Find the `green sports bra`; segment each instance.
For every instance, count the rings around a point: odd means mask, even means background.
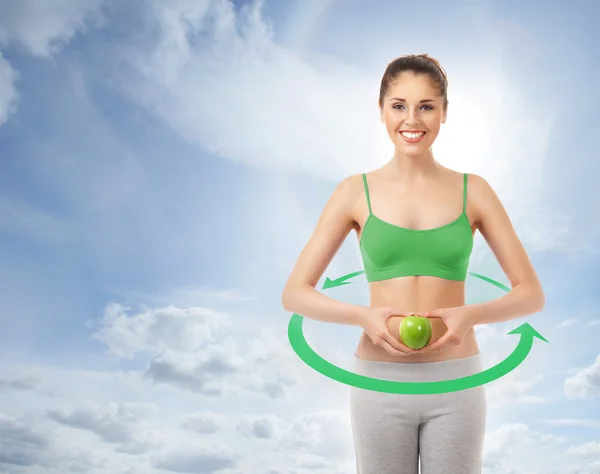
[[[473,236],[470,223],[466,214],[467,174],[464,173],[463,210],[460,216],[450,223],[435,228],[422,230],[400,227],[379,219],[372,213],[366,174],[362,174],[369,213],[361,234],[359,246],[363,261],[367,281],[372,282],[400,277],[421,275],[461,281],[466,279],[468,265],[473,247]]]

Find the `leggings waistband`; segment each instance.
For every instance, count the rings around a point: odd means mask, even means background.
[[[353,371],[358,374],[370,377],[387,380],[398,381],[430,381],[447,380],[471,375],[482,371],[483,367],[481,353],[475,355],[459,358],[440,361],[426,362],[395,362],[366,360],[354,356],[354,364]]]

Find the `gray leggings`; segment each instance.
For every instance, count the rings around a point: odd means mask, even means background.
[[[416,395],[385,393],[350,387],[350,405],[357,469],[357,474],[464,474],[480,474],[482,469],[482,455],[486,422],[486,395],[484,385],[460,391],[438,394]],[[477,354],[469,357],[438,362],[414,363],[368,361],[354,357],[354,373],[381,379],[400,381],[429,381],[444,380],[466,376],[483,370],[481,356]]]

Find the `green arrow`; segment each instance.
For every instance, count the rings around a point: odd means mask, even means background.
[[[340,286],[353,283],[349,281],[345,281],[364,273],[364,271],[358,271],[343,276],[333,280],[327,277],[323,285],[322,289],[327,289],[333,287]]]
[[[510,288],[506,286],[501,283],[483,275],[471,272],[467,272],[471,275],[475,277],[483,280],[509,293],[510,289]]]
[[[328,377],[343,383],[366,389],[385,392],[411,394],[426,394],[450,392],[466,389],[491,382],[514,370],[528,355],[532,347],[534,338],[549,342],[528,323],[524,323],[507,334],[520,334],[520,340],[514,351],[504,360],[498,364],[479,373],[456,379],[432,382],[400,382],[376,379],[349,372],[330,363],[315,353],[305,340],[302,329],[303,317],[297,314],[293,314],[288,327],[288,337],[293,349],[302,360],[315,370]],[[326,278],[323,289],[352,283],[347,280],[364,273],[364,271],[357,271],[343,276],[335,280]],[[468,272],[472,276],[483,280],[507,292],[511,291],[509,287],[488,277],[476,273]]]
[[[528,323],[525,323],[506,334],[521,334],[521,338],[525,337],[529,337],[533,340],[534,337],[542,340],[548,343],[548,340],[546,339]]]
[[[377,379],[353,373],[338,367],[319,356],[308,344],[304,338],[302,329],[303,317],[294,313],[288,327],[288,337],[293,348],[300,358],[312,368],[331,379],[360,388],[382,392],[409,394],[432,394],[459,391],[485,384],[493,381],[505,375],[516,368],[528,355],[533,345],[534,338],[538,338],[548,343],[529,323],[525,323],[507,334],[520,334],[520,339],[518,345],[508,357],[496,365],[478,373],[455,379],[430,382],[401,382]]]
[[[365,273],[364,270],[347,274],[333,280],[327,277],[322,287],[324,289],[340,286],[352,283],[353,282],[347,281],[357,276]],[[497,281],[483,275],[471,272],[467,273],[475,277],[483,280],[491,284],[508,292],[510,288]]]

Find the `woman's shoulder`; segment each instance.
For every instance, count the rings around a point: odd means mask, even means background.
[[[365,193],[363,173],[354,173],[344,177],[335,182],[333,191],[328,201],[335,207],[343,207],[349,210],[353,209],[355,204]]]
[[[481,174],[465,172],[466,173],[462,173],[467,176],[469,191],[477,194],[483,196],[489,196],[490,193],[495,194],[494,190],[492,186],[486,178],[484,178]]]
[[[475,173],[461,170],[446,168],[448,172],[456,177],[465,178],[465,176],[469,187],[469,189],[480,190],[484,192],[488,189],[492,189],[489,183],[482,175]]]
[[[498,214],[498,209],[502,209],[503,205],[499,196],[494,188],[487,179],[480,174],[474,173],[464,173],[467,177],[467,197],[471,214],[476,222],[481,222],[490,216]]]
[[[337,182],[336,189],[337,193],[349,194],[353,194],[360,193],[364,187],[365,179],[369,174],[368,172],[349,174]]]

